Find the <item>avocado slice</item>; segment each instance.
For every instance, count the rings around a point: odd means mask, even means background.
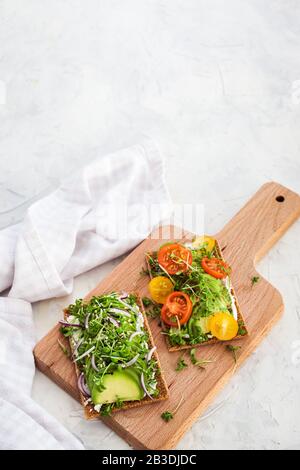
[[[206,334],[210,332],[210,318],[208,317],[201,317],[197,319],[196,320],[195,325],[198,327],[200,327],[203,333]]]
[[[141,384],[140,379],[140,375],[137,370],[133,367],[130,367],[126,368],[126,371],[137,383],[139,385]]]
[[[135,371],[121,370],[117,370],[110,374],[106,374],[103,379],[103,385],[106,389],[100,391],[95,385],[92,390],[92,400],[95,405],[100,404],[116,402],[118,399],[124,401],[131,401],[140,400],[143,398],[144,394],[142,387],[137,379],[137,375]]]
[[[196,337],[200,335],[206,334],[210,332],[209,321],[209,317],[191,317],[188,324],[188,330],[191,337]]]

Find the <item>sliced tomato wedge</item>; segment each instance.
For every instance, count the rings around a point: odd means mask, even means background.
[[[173,275],[179,272],[186,272],[189,268],[192,262],[192,255],[190,250],[181,245],[177,243],[164,245],[160,248],[157,256],[159,265],[166,270],[168,274]]]
[[[230,266],[224,261],[218,258],[213,257],[211,258],[203,257],[201,263],[203,268],[205,272],[216,278],[221,279],[222,279],[226,277],[230,274],[231,270]]]
[[[167,298],[162,308],[161,313],[161,317],[163,322],[169,326],[175,326],[179,324],[182,325],[188,322],[191,315],[193,306],[191,301],[188,295],[183,292],[172,292]]]

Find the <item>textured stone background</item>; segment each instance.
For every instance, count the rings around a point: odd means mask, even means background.
[[[216,232],[265,181],[276,180],[299,192],[300,184],[300,5],[297,0],[209,0],[85,0],[26,0],[0,0],[0,228],[22,219],[27,205],[57,186],[61,178],[99,155],[137,141],[143,133],[155,138],[166,155],[167,180],[174,202],[203,203],[206,209],[205,226],[207,232]],[[285,299],[286,311],[282,320],[212,405],[181,442],[179,448],[213,449],[217,448],[260,449],[300,448],[300,298],[299,237],[300,225],[298,221],[259,266],[261,273],[280,289]],[[37,372],[33,392],[37,401],[82,439],[88,448],[127,448],[126,444],[100,423],[87,423],[82,420],[79,406],[45,377]],[[115,262],[78,277],[73,297],[38,303],[34,309],[38,337],[42,336],[57,320],[60,309],[77,295],[82,295],[111,270]]]

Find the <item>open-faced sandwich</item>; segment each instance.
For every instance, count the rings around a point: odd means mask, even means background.
[[[72,359],[75,364],[78,378],[78,386],[87,419],[91,419],[104,415],[108,415],[113,411],[134,407],[162,400],[168,398],[168,389],[162,374],[159,360],[143,308],[138,296],[134,294],[127,294],[111,293],[92,298],[88,301],[79,299],[65,310],[64,320],[61,321],[63,334],[69,338],[72,354]]]
[[[227,341],[240,338],[246,335],[247,331],[230,279],[231,268],[223,259],[218,243],[214,238],[205,236],[195,238],[192,242],[186,243],[172,242],[162,245],[157,252],[146,253],[147,270],[151,279],[148,287],[152,301],[162,306],[160,314],[163,332],[166,336],[169,350],[174,351],[222,341]]]

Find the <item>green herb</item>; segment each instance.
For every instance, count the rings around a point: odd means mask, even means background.
[[[164,421],[169,422],[174,417],[172,412],[166,411],[162,413],[161,416],[161,417]]]
[[[205,257],[219,257],[217,250],[208,251],[204,245],[199,248],[191,250],[193,260],[187,272],[180,271],[170,277],[158,263],[157,256],[157,252],[146,253],[146,257],[149,270],[149,274],[153,277],[161,275],[167,276],[172,280],[175,291],[181,291],[186,293],[191,299],[193,306],[193,312],[187,324],[179,326],[174,321],[174,326],[166,326],[163,332],[168,338],[168,342],[172,346],[196,345],[208,341],[211,337],[208,333],[204,333],[199,326],[198,319],[211,316],[214,312],[225,311],[233,314],[232,309],[232,299],[228,288],[226,287],[221,279],[217,279],[206,273],[202,267],[202,259]],[[151,317],[159,316],[161,308],[156,306],[147,310],[147,314]],[[247,334],[246,329],[241,326],[241,334]],[[176,258],[176,261],[181,261]]]
[[[238,352],[241,348],[241,346],[226,345],[226,349],[230,352],[232,353],[234,360],[235,363],[237,363],[237,350]]]
[[[64,346],[62,342],[58,339],[57,341],[63,353],[68,357],[70,357],[70,353],[68,349]]]
[[[150,299],[149,297],[143,297],[142,300],[144,307],[147,309],[145,314],[151,318],[156,318],[160,316],[161,311],[161,307]]]
[[[165,421],[168,422],[172,419],[173,419],[175,415],[180,407],[183,401],[183,395],[182,395],[180,400],[176,407],[173,411],[166,411],[161,414],[161,418]]]
[[[177,365],[175,370],[178,371],[180,371],[184,369],[189,366],[185,363],[185,362],[182,356],[178,359]]]
[[[161,333],[167,336],[168,336],[169,342],[171,346],[181,345],[185,345],[187,340],[189,336],[186,324],[179,329],[174,327],[170,327],[169,330],[166,330]]]
[[[106,404],[102,406],[100,412],[101,416],[109,416],[111,415],[113,410],[116,405],[115,403],[109,403],[111,404]]]
[[[62,326],[60,329],[60,332],[66,337],[72,336],[74,332],[74,327],[73,329],[70,327],[66,327]]]
[[[190,350],[190,356],[192,364],[199,367],[203,369],[205,369],[206,365],[215,362],[211,360],[199,359],[197,359],[196,354],[196,349],[194,348]]]
[[[239,336],[243,336],[247,334],[247,330],[246,329],[243,321],[242,320],[238,320],[238,334]]]
[[[124,303],[127,303],[132,306],[136,306],[138,298],[136,294],[132,294],[131,292],[126,300],[128,301]]]
[[[147,309],[146,311],[146,315],[151,318],[156,318],[160,317],[161,311],[161,307],[159,305],[153,304],[153,306],[152,307]]]
[[[224,285],[221,280],[214,278],[208,274],[199,272],[191,273],[190,279],[182,286],[182,290],[186,292],[191,297],[194,302],[193,316],[197,316],[201,317],[210,315],[217,311],[227,311],[231,309],[231,300],[230,295],[227,289]]]
[[[258,276],[253,276],[251,280],[251,285],[254,286],[254,284],[258,283],[260,279],[260,277]]]
[[[122,408],[123,404],[124,404],[124,400],[122,400],[118,398],[117,397],[117,401],[115,403],[115,407],[118,408]]]
[[[63,328],[64,335],[72,337],[72,344],[78,344],[75,359],[79,369],[84,375],[90,389],[96,386],[100,393],[104,388],[104,377],[123,367],[128,362],[137,356],[139,357],[134,364],[134,368],[138,375],[143,374],[146,387],[150,394],[154,397],[158,395],[157,383],[158,365],[154,358],[147,362],[146,358],[149,351],[149,337],[147,331],[141,328],[141,313],[139,309],[136,295],[130,295],[122,300],[116,292],[111,294],[93,297],[88,303],[80,299],[68,307],[67,318],[69,322],[80,324],[82,328],[67,326]],[[122,407],[123,402],[118,399],[115,403],[102,405],[100,413],[108,416],[114,408]],[[139,330],[143,334],[133,335]],[[92,357],[95,364],[92,366]]]
[[[148,297],[143,297],[142,300],[144,307],[146,307],[146,308],[153,304],[152,300]]]
[[[148,274],[153,276],[154,277],[160,275],[165,275],[165,274],[158,262],[157,257],[157,253],[153,251],[152,256],[150,253],[146,253],[146,257],[147,263],[149,267],[149,271]]]

